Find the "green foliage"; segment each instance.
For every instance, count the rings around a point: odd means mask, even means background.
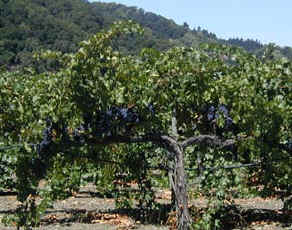
[[[0,72],[0,146],[18,146],[17,150],[1,151],[2,157],[14,152],[17,181],[18,198],[22,203],[25,211],[18,212],[18,225],[36,225],[41,214],[55,199],[63,199],[79,189],[80,185],[90,178],[94,178],[98,189],[103,187],[103,194],[110,193],[117,198],[117,205],[131,207],[134,196],[140,201],[139,205],[148,211],[155,207],[150,170],[157,163],[167,165],[174,157],[165,139],[154,139],[158,136],[167,136],[177,144],[178,149],[183,149],[183,142],[193,137],[211,136],[223,141],[234,140],[236,151],[223,148],[215,148],[210,141],[196,143],[192,150],[203,157],[207,167],[220,168],[215,171],[207,171],[201,184],[202,191],[210,197],[210,208],[198,226],[206,225],[206,229],[214,229],[219,223],[225,202],[233,196],[229,187],[242,185],[243,171],[225,171],[219,167],[232,163],[231,155],[236,153],[238,163],[261,162],[260,168],[251,170],[259,179],[263,195],[276,194],[279,188],[288,196],[291,192],[291,152],[280,147],[292,137],[291,128],[292,95],[291,61],[269,59],[263,60],[244,52],[240,49],[217,45],[206,45],[200,48],[176,47],[163,52],[148,48],[142,50],[139,56],[127,55],[112,47],[118,39],[133,34],[142,34],[143,30],[138,24],[130,22],[116,22],[109,30],[100,32],[80,44],[80,48],[76,53],[65,55],[51,51],[43,53],[39,58],[58,59],[59,67],[55,72],[47,72],[40,74],[30,69],[25,72]],[[134,109],[139,116],[139,122],[130,122],[122,123],[117,119],[112,119],[110,129],[104,132],[97,129],[101,111],[108,112],[112,107]],[[224,112],[218,112],[211,125],[206,116],[206,108],[212,105],[217,108],[224,104],[228,109],[236,130],[226,130]],[[37,156],[35,143],[40,143],[49,117],[52,124],[52,142],[43,156]],[[138,193],[133,193],[113,183],[123,173],[125,184],[134,180],[138,182]],[[184,158],[191,168],[195,158],[190,150]],[[42,197],[41,206],[35,206],[33,198],[38,195]],[[38,187],[40,179],[46,179],[48,184],[43,190]],[[175,116],[177,125],[177,134],[170,130]],[[80,131],[80,125],[86,123],[89,116],[93,122]],[[149,111],[149,105],[153,106],[155,112]]]
[[[15,175],[16,167],[17,155],[17,151],[10,151],[10,154],[8,154],[4,151],[0,151],[0,191],[9,190],[14,190],[16,182],[14,177]]]

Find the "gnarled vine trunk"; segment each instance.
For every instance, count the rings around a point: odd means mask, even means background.
[[[178,230],[186,230],[190,228],[191,220],[190,214],[188,208],[188,199],[187,192],[186,177],[184,167],[184,153],[182,148],[177,142],[173,140],[170,147],[174,156],[174,163],[175,161],[173,174],[172,176],[171,174],[169,178],[172,189],[173,194],[174,192],[175,198],[175,203],[177,219],[177,226]]]
[[[188,198],[187,194],[186,177],[184,167],[184,154],[182,149],[179,145],[175,156],[175,175],[174,173],[175,179],[175,188],[176,205],[177,221],[178,229],[180,230],[184,230],[189,229],[191,221],[191,219],[188,208]]]
[[[172,186],[172,191],[175,195],[175,202],[177,221],[177,226],[178,230],[186,230],[190,228],[191,219],[188,208],[188,201],[186,181],[186,177],[184,167],[184,151],[182,147],[179,143],[177,138],[178,136],[177,125],[176,112],[175,108],[172,113],[172,123],[171,125],[172,133],[174,137],[169,143],[170,144],[169,148],[172,154],[170,155],[174,157],[174,161],[173,178],[170,177],[170,182]]]

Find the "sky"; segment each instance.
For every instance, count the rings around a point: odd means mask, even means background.
[[[185,21],[189,25],[191,29],[199,26],[203,29],[207,29],[208,31],[216,34],[220,38],[241,38],[258,40],[263,43],[274,43],[280,46],[292,46],[292,0],[198,0],[200,1],[192,0],[91,0],[91,2],[95,1],[104,2],[114,2],[123,4],[127,6],[135,6],[143,9],[148,12],[152,12],[173,20],[178,24],[182,25]]]

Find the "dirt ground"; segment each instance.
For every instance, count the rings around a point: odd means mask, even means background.
[[[88,186],[88,187],[82,189],[80,193],[66,200],[55,202],[53,209],[49,209],[46,214],[42,219],[41,226],[35,229],[40,230],[124,230],[130,229],[145,230],[165,230],[170,228],[167,226],[150,224],[146,225],[141,224],[139,221],[125,213],[115,212],[115,204],[113,199],[99,198],[91,195],[95,192],[93,187]],[[235,204],[247,210],[251,216],[258,216],[247,224],[247,227],[240,229],[257,230],[292,230],[292,213],[283,215],[281,209],[283,205],[281,201],[274,199],[268,199],[254,198],[252,199],[236,199]],[[2,219],[5,214],[13,212],[16,208],[18,204],[15,195],[0,196],[0,219]],[[162,203],[169,203],[170,199],[170,192],[163,190],[157,192],[157,199]],[[201,199],[192,200],[192,204],[198,207],[202,207],[207,203],[202,197]],[[15,226],[6,227],[2,224],[0,224],[0,230],[13,230],[17,228]],[[88,217],[88,221],[85,223],[79,219],[80,215]],[[272,216],[276,218],[269,218]]]

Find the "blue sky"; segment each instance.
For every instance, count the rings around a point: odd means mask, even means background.
[[[181,24],[187,22],[191,28],[200,26],[205,29],[216,34],[220,38],[245,38],[257,39],[264,43],[275,43],[281,46],[292,46],[292,0],[202,0],[198,1],[194,0],[115,0],[92,0],[90,1],[111,2],[120,3],[129,6],[135,6],[150,12],[156,13],[170,19],[173,19],[176,23]]]

